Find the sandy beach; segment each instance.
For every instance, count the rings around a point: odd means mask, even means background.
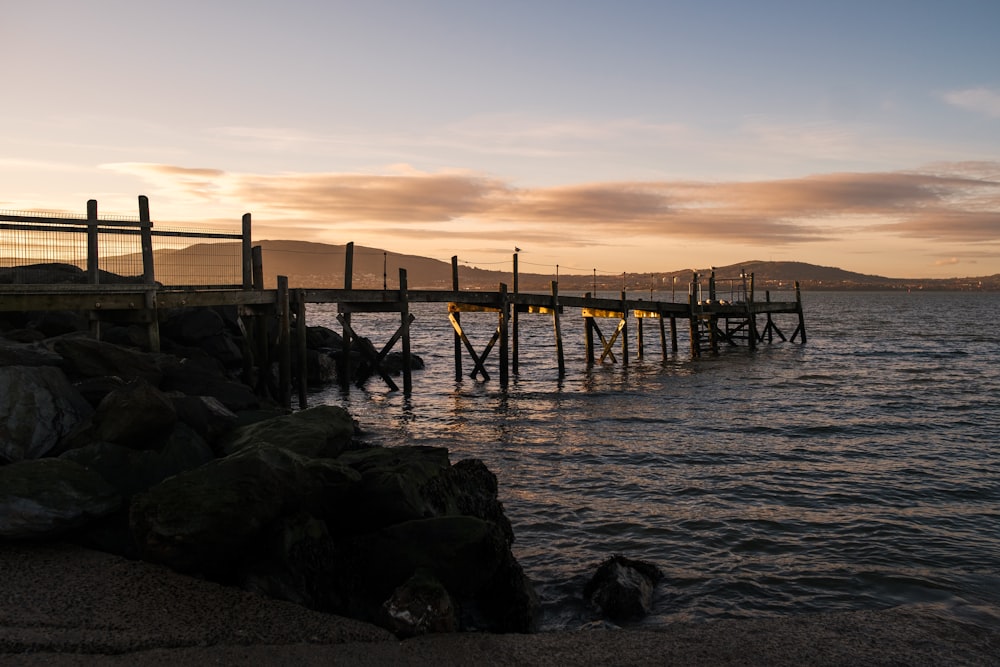
[[[244,665],[249,664],[352,665],[788,665],[1000,665],[1000,632],[906,609],[838,613],[770,619],[732,620],[674,625],[657,629],[601,629],[529,635],[450,634],[400,641],[376,626],[328,615],[174,573],[164,568],[66,544],[0,544],[0,665]]]

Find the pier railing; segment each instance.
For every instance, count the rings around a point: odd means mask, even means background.
[[[92,286],[105,284],[112,275],[119,283],[124,276],[128,283],[152,285],[167,288],[249,289],[252,285],[251,242],[251,225],[249,213],[243,216],[241,230],[232,232],[156,227],[150,217],[148,199],[140,195],[138,216],[99,216],[97,200],[89,200],[85,215],[0,211],[0,266],[3,283],[10,285],[56,284],[76,278],[85,278],[85,283]],[[85,272],[83,276],[59,276],[45,269],[57,264],[75,266]]]

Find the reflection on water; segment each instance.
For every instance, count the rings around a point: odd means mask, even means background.
[[[804,294],[809,342],[727,350],[692,361],[684,351],[661,360],[658,337],[648,336],[645,359],[585,368],[582,330],[563,318],[567,374],[559,380],[548,317],[521,316],[520,373],[503,392],[497,383],[454,379],[451,329],[441,305],[416,308],[413,349],[428,367],[415,375],[413,396],[390,393],[374,379],[364,390],[325,390],[311,400],[347,406],[375,444],[417,443],[449,447],[453,459],[480,457],[498,475],[503,500],[518,537],[514,550],[543,595],[547,627],[574,627],[593,618],[580,599],[583,584],[601,559],[616,552],[657,562],[667,574],[654,616],[648,622],[867,608],[920,603],[965,618],[990,618],[1000,606],[1000,428],[1000,343],[993,328],[1000,294],[840,294]],[[361,333],[379,330],[379,315],[353,317]],[[333,309],[319,306],[310,311],[311,323],[334,323]]]

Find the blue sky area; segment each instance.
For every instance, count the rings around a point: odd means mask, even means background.
[[[252,212],[256,236],[363,245],[501,268],[519,245],[522,270],[542,273],[559,263],[563,272],[669,271],[754,260],[795,260],[896,277],[984,276],[1000,271],[1000,2],[990,1],[781,1],[618,2],[506,1],[141,2],[17,0],[0,5],[0,209],[82,212],[96,198],[102,213],[135,213],[137,195],[148,195],[156,224],[236,228],[243,213]]]

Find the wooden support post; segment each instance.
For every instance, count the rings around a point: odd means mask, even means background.
[[[242,287],[245,291],[253,288],[253,263],[252,234],[251,213],[245,213],[242,217],[241,248]]]
[[[254,344],[256,351],[257,382],[255,388],[255,393],[259,396],[267,396],[271,382],[271,363],[269,319],[274,313],[268,306],[265,310],[267,316],[255,311],[253,318]],[[263,291],[264,285],[262,254],[262,246],[253,246],[251,257],[252,260],[253,289],[257,291]]]
[[[510,312],[510,304],[506,284],[501,283],[499,292],[500,300],[499,328],[500,344],[500,386],[505,389],[508,385],[509,375],[509,351],[508,332]]]
[[[622,319],[619,328],[621,332],[622,350],[623,360],[622,362],[623,366],[627,366],[629,362],[629,349],[628,342],[627,321],[628,315],[626,295],[625,290],[621,290],[621,305]]]
[[[412,391],[412,366],[411,359],[410,316],[408,302],[408,282],[406,269],[399,268],[399,292],[402,339],[402,359],[403,387],[404,395],[409,396]]]
[[[796,332],[792,335],[791,339],[793,343],[797,332],[800,336],[801,344],[806,344],[807,340],[804,318],[804,313],[802,305],[800,285],[798,281],[795,281],[794,286],[795,286],[796,308],[799,323]]]
[[[454,333],[454,355],[455,381],[462,381],[462,337],[457,329]],[[458,292],[460,288],[459,283],[458,260],[457,256],[451,257],[452,271],[452,290]],[[456,312],[452,316],[457,323],[458,321],[460,329],[460,313]]]
[[[589,316],[584,316],[585,334],[585,357],[587,366],[591,367],[595,364],[594,343],[594,318]],[[591,293],[585,293],[585,298],[590,298]]]
[[[756,310],[754,300],[754,274],[751,273],[749,279],[749,287],[746,291],[747,297],[748,331],[747,333],[750,349],[755,351],[759,336],[756,323]],[[746,277],[744,273],[744,281],[746,281]]]
[[[678,341],[677,330],[676,317],[673,313],[670,316],[671,346],[672,353],[678,353]]]
[[[277,296],[279,315],[278,346],[279,368],[279,402],[282,407],[290,410],[291,404],[291,356],[290,333],[290,309],[288,280],[287,276],[277,276]]]
[[[514,307],[512,313],[512,369],[515,376],[519,371],[519,315],[516,302],[519,288],[518,254],[516,251],[513,255],[513,281]]]
[[[690,330],[690,344],[692,357],[700,357],[700,328],[699,313],[700,307],[698,303],[698,274],[694,272],[692,280],[689,286],[689,308]]]
[[[558,374],[559,378],[565,377],[565,364],[563,344],[561,333],[558,292],[558,281],[552,281],[551,286],[553,321],[556,346]]]
[[[661,355],[663,359],[666,359],[668,355],[667,350],[666,333],[664,319],[665,319],[661,313],[658,319],[661,350]]]
[[[344,313],[342,355],[341,364],[338,375],[343,389],[349,389],[353,375],[353,370],[351,357],[352,349],[352,338],[349,332],[351,328],[351,314],[349,310]],[[353,256],[354,246],[353,242],[348,242],[345,247],[344,284],[344,290],[351,290],[353,282]]]
[[[150,215],[148,197],[139,195],[138,202],[139,206],[141,250],[143,265],[143,282],[154,290],[146,294],[145,298],[148,317],[149,321],[147,327],[148,338],[151,351],[160,352],[160,339],[155,296],[155,280],[154,259],[152,243],[152,223]]]
[[[100,283],[99,261],[98,210],[96,200],[88,200],[87,205],[87,217],[88,221],[87,232],[87,268],[88,284],[95,285]],[[92,336],[96,341],[101,339],[101,324],[98,312],[92,311],[90,315],[90,331]]]
[[[299,409],[307,409],[308,381],[308,362],[307,339],[306,308],[304,289],[295,289],[296,314],[297,358],[296,368]]]
[[[641,360],[644,358],[644,321],[643,323],[644,318],[637,318],[637,358]]]

